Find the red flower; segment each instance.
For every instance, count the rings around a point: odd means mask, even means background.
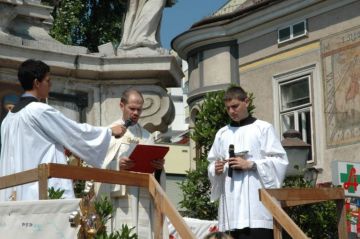
[[[66,148],[64,148],[64,154],[68,157],[72,155],[72,152]]]
[[[219,231],[218,227],[215,225],[211,227],[210,227],[208,231],[210,232],[210,233]]]

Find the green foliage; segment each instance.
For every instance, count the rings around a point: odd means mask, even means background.
[[[137,234],[132,232],[133,231],[135,227],[130,228],[126,225],[122,225],[121,233],[120,234],[118,233],[120,237],[118,238],[121,239],[136,239],[138,238]]]
[[[121,229],[120,231],[116,231],[109,234],[107,234],[105,225],[107,221],[111,219],[113,211],[113,206],[110,200],[106,196],[102,196],[102,197],[94,202],[95,210],[99,217],[102,225],[98,231],[95,237],[95,239],[136,239],[138,238],[137,234],[133,232],[133,231],[135,227],[130,228],[126,225],[123,224]]]
[[[48,187],[48,198],[51,199],[62,199],[63,193],[64,195],[65,190],[58,189],[56,190],[55,191],[54,187],[50,187],[49,189]]]
[[[210,181],[208,180],[207,171],[208,162],[206,158],[202,158],[202,159],[198,161],[196,170],[186,172],[188,173],[187,177],[183,182],[179,183],[181,189],[182,189],[184,197],[182,201],[179,203],[182,208],[186,208],[186,210],[183,214],[184,216],[196,218],[201,219],[207,219],[209,220],[216,219],[217,213],[218,203],[210,203]]]
[[[126,1],[110,0],[105,1],[89,0],[62,0],[55,6],[53,11],[54,23],[52,28],[50,31],[50,35],[64,44],[72,45],[85,46],[92,52],[96,52],[99,45],[110,42],[117,46],[121,39],[122,22],[123,16],[126,11]]]
[[[196,116],[194,133],[192,134],[192,138],[197,144],[203,148],[204,152],[208,152],[210,149],[215,137],[217,131],[222,127],[229,123],[230,119],[227,114],[223,101],[224,91],[214,92],[207,93],[202,104],[198,113]]]
[[[132,232],[133,231],[135,227],[130,228],[126,225],[122,225],[122,227],[121,232],[117,231],[109,234],[110,235],[104,234],[97,235],[96,234],[95,239],[138,239],[138,237],[136,233]]]
[[[95,209],[97,213],[101,219],[102,224],[105,225],[108,220],[111,219],[111,215],[113,211],[113,206],[110,200],[105,196],[103,196],[99,198],[101,199],[96,200],[94,204],[95,208]]]
[[[73,184],[74,192],[76,198],[82,198],[84,195],[85,183],[87,183],[83,180],[73,180]]]
[[[217,131],[222,127],[231,122],[227,114],[223,99],[225,91],[219,91],[217,92],[211,92],[206,94],[204,101],[200,107],[200,110],[196,116],[195,127],[194,133],[192,135],[192,139],[200,146],[201,146],[204,152],[208,152],[210,149],[215,137]],[[248,93],[250,102],[248,109],[249,113],[253,114],[255,107],[253,104],[254,97],[252,93]]]
[[[181,207],[185,209],[183,213],[184,216],[192,217],[201,219],[212,220],[217,218],[217,214],[218,202],[210,203],[210,182],[208,178],[207,167],[208,165],[207,156],[215,137],[217,131],[222,127],[229,123],[230,119],[227,114],[223,100],[224,91],[207,93],[196,117],[196,119],[194,132],[191,137],[196,142],[199,149],[201,149],[201,154],[200,158],[195,159],[197,164],[195,170],[187,172],[187,177],[183,182],[179,183],[180,187],[183,192],[183,198],[179,203]],[[250,114],[252,114],[255,108],[253,104],[254,95],[250,93],[249,95],[250,103],[248,109]]]
[[[286,208],[285,210],[288,214],[301,229],[306,233],[309,238],[318,239],[324,239],[337,238],[337,224],[336,205],[334,201],[327,201],[319,203],[303,205]],[[289,177],[285,179],[283,187],[298,188],[308,188],[312,187],[311,182],[307,181],[301,176],[295,177]],[[285,231],[283,238],[286,239],[291,238]]]

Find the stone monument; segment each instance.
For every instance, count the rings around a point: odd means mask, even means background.
[[[20,63],[29,58],[40,59],[50,65],[53,83],[48,103],[57,108],[75,120],[92,124],[106,126],[120,117],[119,98],[123,90],[131,86],[136,86],[144,95],[145,100],[144,109],[140,123],[151,132],[158,131],[164,132],[173,119],[174,115],[174,106],[165,88],[179,86],[183,73],[174,56],[170,55],[167,50],[161,48],[159,41],[152,45],[134,44],[130,47],[123,47],[118,51],[108,44],[99,46],[99,53],[91,53],[83,47],[65,45],[52,38],[48,33],[53,20],[50,14],[52,8],[41,4],[41,0],[0,0],[0,100],[5,95],[11,93],[20,93],[20,88],[17,82],[17,69]],[[162,3],[156,7],[150,5],[150,1],[130,1],[137,2],[137,6],[149,7],[156,12],[151,28],[155,30],[152,36],[157,34],[163,7],[173,5],[172,1],[157,1]],[[127,42],[136,41],[129,37]],[[129,9],[135,5],[129,5]]]

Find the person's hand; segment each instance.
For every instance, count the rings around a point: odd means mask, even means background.
[[[156,159],[155,161],[154,159],[151,163],[151,164],[154,168],[158,170],[163,169],[164,163],[165,163],[165,159]]]
[[[113,136],[115,136],[115,138],[119,138],[123,136],[126,132],[127,129],[126,128],[124,125],[118,125],[111,127],[112,135]]]
[[[222,174],[224,170],[224,166],[226,162],[225,160],[216,160],[215,163],[215,174],[218,175]]]
[[[252,168],[253,164],[253,162],[245,159],[243,157],[237,156],[239,157],[230,158],[228,159],[229,165],[232,169],[237,169],[248,170]]]
[[[134,161],[127,157],[121,157],[120,160],[119,166],[120,170],[127,170],[131,169],[135,165]]]

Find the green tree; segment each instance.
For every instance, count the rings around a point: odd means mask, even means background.
[[[216,132],[222,127],[229,123],[230,119],[227,114],[223,100],[224,91],[207,93],[200,107],[200,112],[196,115],[195,128],[191,138],[196,142],[198,148],[199,158],[196,158],[196,170],[188,171],[186,179],[179,184],[183,192],[183,198],[179,205],[186,210],[183,213],[184,216],[210,220],[216,219],[218,203],[217,202],[213,203],[210,202],[210,183],[208,178],[207,169],[208,163],[207,156],[215,137]],[[253,94],[249,94],[250,102],[248,109],[250,114],[252,114],[254,110],[253,99]]]
[[[66,0],[56,1],[46,0],[45,2],[54,6],[53,14],[54,22],[53,26],[50,31],[50,35],[64,44],[82,46],[87,47],[92,52],[96,52],[99,45],[110,42],[117,46],[121,40],[121,36],[123,17],[126,11],[126,1],[118,0],[108,0],[104,1],[96,0]]]
[[[318,239],[326,239],[337,238],[337,222],[336,205],[334,201],[327,201],[319,203],[302,205],[290,207],[285,208],[285,210],[292,219],[306,234],[309,238]],[[295,176],[286,178],[283,185],[284,188],[309,188],[313,187],[311,182],[305,180],[303,176]],[[285,239],[291,238],[284,230],[283,237]]]

